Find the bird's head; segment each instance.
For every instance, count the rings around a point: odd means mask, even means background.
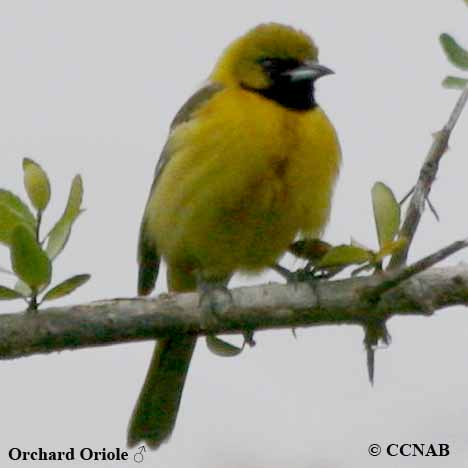
[[[314,83],[318,78],[333,73],[330,69],[318,63],[318,50],[311,38],[303,32],[281,24],[270,23],[259,25],[232,43],[223,53],[215,67],[210,79],[228,86],[239,86],[245,89],[256,92],[267,98],[272,99],[285,107],[300,110],[306,110],[315,106],[314,93]]]

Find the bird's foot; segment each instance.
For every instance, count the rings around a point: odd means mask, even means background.
[[[272,268],[285,279],[288,284],[296,284],[301,282],[312,281],[320,280],[328,277],[322,273],[310,268],[308,265],[304,268],[293,271],[287,269],[276,263]]]
[[[198,287],[200,296],[199,305],[202,311],[202,320],[203,326],[217,324],[222,318],[223,313],[229,309],[233,304],[233,298],[231,293],[224,282],[208,282],[198,281]]]

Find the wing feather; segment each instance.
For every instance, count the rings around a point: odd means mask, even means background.
[[[147,203],[140,228],[138,248],[138,261],[139,265],[138,286],[138,295],[149,295],[154,288],[159,271],[160,257],[155,241],[147,230],[147,218],[146,214],[148,205]],[[208,83],[189,98],[177,113],[172,122],[170,128],[172,133],[177,126],[191,120],[198,109],[224,87],[218,83]],[[163,148],[156,167],[153,181],[148,199],[152,199],[151,198],[159,179],[171,157],[170,143],[170,135],[168,140]]]

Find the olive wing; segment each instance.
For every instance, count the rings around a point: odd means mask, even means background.
[[[138,286],[138,295],[148,295],[154,289],[159,270],[160,261],[160,257],[156,243],[150,234],[146,226],[148,203],[147,203],[140,228],[138,247],[138,261],[139,265]],[[188,122],[193,118],[196,111],[214,95],[222,89],[222,85],[215,83],[209,83],[201,88],[187,100],[177,113],[170,126],[171,132],[179,125]],[[149,196],[150,199],[157,185],[159,179],[171,157],[170,144],[171,133],[162,151],[156,167],[152,185]]]

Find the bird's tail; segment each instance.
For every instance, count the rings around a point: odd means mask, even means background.
[[[146,379],[131,418],[128,431],[128,446],[132,447],[143,441],[150,447],[155,449],[168,439],[174,427],[189,366],[196,343],[196,338],[191,336],[183,335],[170,337],[159,340],[155,348],[150,366],[147,373]]]

